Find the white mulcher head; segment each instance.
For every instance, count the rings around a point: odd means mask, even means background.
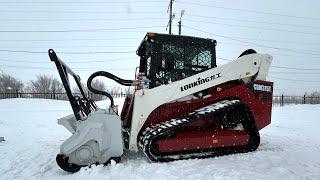
[[[112,109],[111,113],[107,110],[100,109],[96,111],[89,114],[86,120],[82,121],[76,121],[73,116],[67,116],[59,120],[59,124],[61,124],[66,127],[69,131],[73,133],[60,147],[60,154],[57,156],[63,156],[63,158],[57,158],[57,162],[62,169],[72,172],[74,172],[80,169],[80,167],[89,165],[94,164],[104,164],[113,158],[119,158],[123,153],[123,147],[121,125],[121,119]],[[76,170],[67,168],[71,166],[78,167]]]

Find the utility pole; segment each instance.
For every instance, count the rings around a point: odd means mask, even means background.
[[[179,31],[179,35],[181,35],[181,25],[182,27],[181,23],[182,25],[181,21],[183,14],[184,16],[185,10],[181,10],[180,19],[178,23]]]
[[[173,1],[175,0],[170,0],[169,6],[167,12],[167,14],[169,10],[169,21],[166,29],[166,31],[169,25],[169,34],[172,34],[172,18],[174,18],[174,14],[173,16],[172,11]]]
[[[181,19],[178,23],[179,31],[179,35],[181,35]]]

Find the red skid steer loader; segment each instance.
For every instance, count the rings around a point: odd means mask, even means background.
[[[147,33],[137,50],[137,54],[140,58],[139,71],[135,80],[124,80],[108,72],[100,71],[93,73],[87,81],[88,88],[92,93],[104,95],[111,100],[110,106],[106,109],[100,109],[95,102],[87,97],[81,86],[80,79],[56,54],[51,48],[49,52],[50,59],[55,63],[74,113],[58,120],[58,122],[71,132],[72,136],[61,145],[60,152],[56,158],[57,164],[64,170],[70,172],[77,172],[82,167],[94,164],[105,164],[112,160],[119,161],[125,149],[136,152],[142,151],[150,161],[163,162],[193,158],[203,158],[238,153],[250,152],[256,150],[260,143],[259,130],[271,123],[273,83],[265,80],[273,58],[267,54],[260,54],[251,49],[244,52],[236,59],[224,65],[216,66],[216,40],[187,36],[170,35],[155,33]],[[108,92],[101,91],[91,87],[92,80],[99,76],[109,78],[124,86],[136,86],[133,94],[126,97],[122,111],[119,115],[112,97]],[[76,95],[72,92],[69,76],[72,76],[80,90],[81,95]]]

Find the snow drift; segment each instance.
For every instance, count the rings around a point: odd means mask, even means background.
[[[113,164],[107,167],[99,166],[81,169],[78,173],[70,174],[60,169],[55,161],[55,157],[59,150],[60,144],[70,135],[66,129],[56,124],[56,119],[72,112],[69,102],[65,101],[34,99],[6,99],[0,101],[0,136],[4,136],[6,141],[0,143],[0,179],[106,179],[220,179],[320,179],[320,138],[319,133],[320,121],[318,117],[320,113],[320,105],[296,105],[273,108],[272,124],[261,131],[261,145],[255,152],[204,159],[184,160],[167,163],[150,163],[142,154],[126,153],[120,164]],[[122,104],[123,99],[116,99],[116,104]],[[105,102],[99,102],[100,107],[106,107]]]

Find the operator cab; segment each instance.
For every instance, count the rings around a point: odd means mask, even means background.
[[[137,53],[140,57],[140,61],[139,74],[144,76],[150,80],[149,88],[157,87],[158,86],[183,79],[193,75],[207,70],[216,67],[216,50],[215,52],[216,41],[212,39],[209,39],[187,36],[172,35],[155,33],[147,33],[145,37],[138,48]]]

